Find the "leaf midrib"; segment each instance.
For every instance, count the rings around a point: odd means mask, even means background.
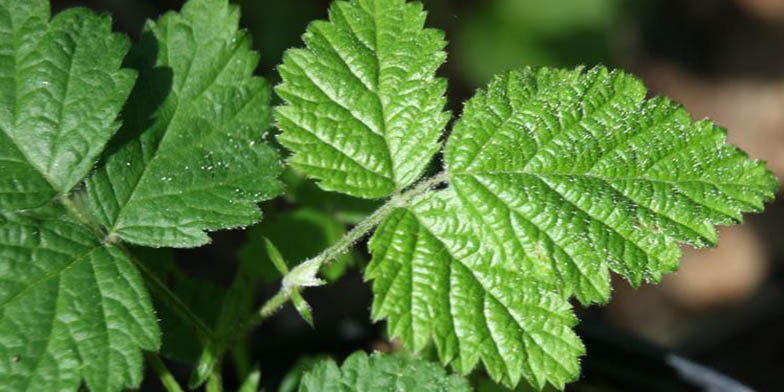
[[[104,248],[104,245],[99,244],[75,257],[65,265],[55,271],[45,275],[26,285],[24,288],[13,295],[8,299],[2,303],[0,303],[0,310],[1,310],[16,300],[25,293],[30,290],[45,282],[55,278],[65,273],[68,269],[72,268],[77,264],[88,259],[97,250]]]
[[[504,310],[509,318],[515,321],[521,337],[530,337],[540,349],[553,359],[562,369],[568,372],[568,368],[559,361],[541,344],[533,338],[533,334],[526,332],[530,326],[528,322],[520,321],[510,310],[508,306],[497,297],[480,277],[476,276],[474,269],[455,256],[444,242],[423,223],[415,213],[412,214],[418,225],[434,239],[440,243],[442,250],[451,260],[469,271],[472,279],[482,287],[485,298],[483,301],[483,308],[486,307],[485,301],[488,297],[498,303]],[[487,318],[483,313],[484,324],[488,334],[494,342],[493,346],[506,370],[507,376],[511,377],[506,360],[501,354],[490,330]],[[534,307],[550,315],[556,314],[549,309],[535,304],[526,304],[526,306]],[[552,336],[572,348],[574,348],[569,343],[559,337]],[[525,363],[530,364],[527,354]]]
[[[169,130],[176,121],[181,115],[182,99],[186,98],[191,102],[195,101],[199,99],[216,84],[221,75],[225,70],[238,52],[239,44],[236,44],[235,51],[228,55],[218,71],[206,86],[199,91],[192,97],[181,97],[181,91],[172,88],[171,94],[176,100],[176,107],[166,123],[165,130],[160,140],[156,143],[155,150],[149,160],[144,162],[145,166],[138,178],[124,203],[117,213],[113,223],[108,229],[109,236],[118,234],[117,230],[128,205],[130,205],[138,188],[144,181],[150,168],[159,156],[159,152],[161,148],[165,143],[170,134]],[[171,30],[176,21],[169,21],[166,28],[167,42],[167,65],[171,57]],[[184,89],[190,79],[190,74],[196,55],[194,55],[189,63],[180,90]],[[246,108],[238,109],[237,115]],[[253,99],[249,99],[246,105],[253,101]],[[200,45],[197,49],[201,49]]]
[[[18,33],[18,29],[14,27],[14,18],[9,18],[10,27],[13,32],[14,40],[14,52],[13,59],[14,75],[13,79],[14,83],[14,92],[13,101],[14,103],[13,118],[9,126],[13,127],[17,127],[17,120],[19,116],[19,107],[18,100],[20,93],[19,89],[20,85],[19,80],[19,59],[20,55],[19,50],[20,49]],[[45,173],[41,172],[40,168],[34,164],[26,152],[19,144],[12,135],[9,134],[7,129],[3,128],[2,131],[24,158],[27,164],[34,168],[43,178],[55,194],[52,200],[58,196],[60,191],[54,186],[51,178]],[[41,39],[47,34],[44,33]],[[40,40],[36,45],[40,45]],[[48,32],[49,27],[46,28]]]

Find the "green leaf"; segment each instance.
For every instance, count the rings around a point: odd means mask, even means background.
[[[577,321],[568,302],[548,287],[525,276],[525,272],[506,260],[495,260],[492,254],[481,252],[484,243],[473,237],[470,226],[448,205],[456,196],[450,189],[428,196],[410,209],[399,209],[386,220],[373,236],[370,245],[373,257],[365,276],[373,281],[374,299],[371,313],[375,321],[387,317],[389,334],[400,338],[411,350],[420,351],[433,339],[440,358],[445,364],[450,363],[463,374],[468,374],[481,359],[491,377],[513,387],[523,375],[531,384],[541,386],[548,381],[559,388],[579,375],[578,357],[584,353],[582,343],[572,330]]]
[[[246,35],[238,30],[239,12],[225,0],[191,0],[180,14],[170,13],[148,27],[126,63],[139,72],[139,83],[131,92],[136,72],[119,68],[128,49],[127,38],[111,33],[111,20],[82,9],[65,10],[50,22],[47,1],[0,1],[0,212],[0,262],[0,385],[11,390],[78,390],[82,384],[95,391],[116,391],[139,386],[142,376],[142,350],[157,351],[161,340],[156,318],[137,268],[121,240],[149,246],[196,246],[209,241],[205,231],[257,223],[261,215],[255,203],[277,194],[282,189],[276,178],[280,171],[277,152],[263,142],[271,120],[269,85],[252,75],[258,60]],[[127,97],[122,128],[116,119]],[[82,188],[77,185],[96,167]],[[158,260],[159,254],[136,252]],[[151,269],[164,273],[169,267]]]
[[[255,203],[276,196],[282,189],[276,178],[281,171],[277,152],[263,141],[271,119],[269,86],[262,78],[252,76],[258,60],[246,32],[238,30],[239,10],[224,0],[192,0],[185,5],[180,13],[167,13],[156,22],[149,22],[140,43],[132,50],[130,63],[139,70],[139,81],[124,112],[125,122],[110,147],[110,155],[86,184],[95,219],[104,226],[111,236],[144,246],[195,247],[209,242],[207,231],[250,225],[260,220],[261,214]]]
[[[638,286],[643,280],[654,281],[677,268],[680,241],[698,247],[716,244],[715,225],[739,223],[743,212],[763,210],[763,202],[773,198],[777,181],[761,162],[748,159],[745,153],[726,143],[725,131],[707,120],[694,123],[683,107],[661,97],[645,101],[646,91],[641,82],[628,74],[599,67],[589,70],[524,69],[501,75],[466,104],[462,119],[456,125],[446,147],[445,160],[461,215],[472,221],[478,237],[502,259],[516,262],[520,269],[532,272],[534,278],[557,284],[565,294],[575,294],[582,303],[609,299],[609,270],[617,272]]]
[[[312,327],[310,328],[315,328],[314,322],[311,310],[311,306],[306,301],[297,288],[292,293],[291,297],[292,303],[297,311],[303,319],[305,321]]]
[[[58,194],[65,194],[88,174],[107,142],[119,127],[117,116],[134,83],[134,71],[119,68],[129,46],[126,36],[111,33],[111,19],[107,16],[98,16],[84,9],[71,9],[61,13],[50,21],[48,0],[0,0],[0,174],[0,211],[11,211],[44,205]]]
[[[284,275],[288,273],[288,267],[287,263],[273,242],[269,240],[269,238],[262,236],[267,256],[280,274]]]
[[[521,377],[539,390],[549,384],[559,389],[578,376],[583,346],[571,329],[576,321],[566,300],[574,294],[584,304],[609,300],[611,270],[639,285],[643,280],[654,281],[677,268],[680,242],[699,247],[716,244],[715,225],[737,223],[745,211],[760,211],[765,200],[772,199],[777,183],[761,162],[749,160],[743,152],[726,144],[724,131],[706,120],[694,123],[683,108],[663,98],[645,99],[646,91],[639,81],[624,73],[599,67],[589,70],[522,69],[500,76],[468,102],[446,145],[445,159],[450,187],[422,195],[387,218],[371,240],[372,260],[365,275],[374,281],[373,318],[388,318],[390,335],[401,337],[414,351],[422,350],[432,338],[443,363],[451,363],[462,373],[469,373],[480,360],[492,378],[514,388]]]
[[[138,272],[124,252],[115,247],[101,243],[81,225],[64,220],[38,221],[17,216],[0,216],[0,282],[0,363],[0,384],[4,389],[16,391],[75,391],[84,380],[92,391],[117,391],[138,386],[142,378],[143,360],[141,350],[158,350],[160,338],[156,319],[144,284]]]
[[[260,389],[259,385],[261,380],[261,373],[259,369],[254,369],[246,378],[238,391],[241,392],[258,392]]]
[[[293,392],[298,391],[302,380],[302,376],[315,366],[324,361],[328,361],[330,359],[325,356],[301,356],[289,369],[281,381],[278,387],[278,392]]]
[[[305,373],[301,381],[299,392],[327,391],[332,392],[403,392],[412,391],[433,392],[437,391],[446,392],[452,392],[471,391],[471,387],[463,378],[453,375],[448,375],[444,369],[433,363],[414,359],[405,359],[390,355],[375,353],[369,356],[363,352],[356,352],[346,359],[340,368],[330,359],[321,361]]]
[[[356,0],[335,2],[330,9],[330,20],[312,22],[303,37],[307,48],[288,50],[279,69],[283,82],[275,90],[288,103],[276,110],[276,119],[282,132],[278,137],[279,141],[295,153],[288,161],[292,167],[319,181],[322,188],[364,198],[383,198],[410,185],[418,178],[440,146],[438,139],[450,116],[444,112],[446,81],[434,76],[436,70],[445,60],[443,32],[423,28],[426,15],[419,3],[407,3],[403,0]]]

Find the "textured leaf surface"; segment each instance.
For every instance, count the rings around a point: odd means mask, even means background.
[[[471,391],[469,384],[463,379],[457,376],[447,374],[444,369],[435,364],[421,360],[403,358],[375,353],[369,356],[363,352],[357,352],[346,359],[340,369],[332,359],[323,360],[305,373],[301,381],[299,392],[412,392],[416,391],[429,392],[467,392]]]
[[[111,32],[111,21],[107,16],[100,17],[85,9],[73,9],[59,14],[50,22],[48,0],[1,0],[0,5],[0,174],[0,210],[9,211],[40,206],[51,200],[53,196],[67,192],[88,174],[107,142],[119,127],[117,116],[134,83],[134,72],[119,67],[130,45],[125,37]]]
[[[530,384],[541,387],[547,381],[560,388],[579,374],[578,357],[584,353],[583,345],[571,329],[577,321],[568,302],[548,287],[529,279],[514,263],[502,263],[486,250],[486,245],[472,235],[472,228],[451,205],[457,200],[453,191],[447,190],[428,196],[409,209],[400,209],[387,219],[374,235],[370,245],[374,257],[366,272],[366,277],[373,280],[374,299],[372,308],[374,319],[387,318],[390,335],[401,337],[406,345],[416,351],[423,349],[432,338],[443,362],[450,363],[463,374],[469,373],[481,359],[490,376],[511,386],[515,386],[523,375]]]
[[[75,391],[84,380],[92,391],[116,391],[140,385],[143,367],[141,349],[156,350],[160,342],[156,319],[145,287],[136,269],[121,250],[98,242],[92,234],[80,225],[63,220],[37,221],[12,216],[0,217],[0,335],[0,385],[8,391]]]
[[[139,81],[124,114],[125,121],[111,147],[112,153],[101,168],[89,180],[87,188],[96,218],[111,234],[129,242],[149,246],[191,247],[210,241],[205,231],[251,225],[262,217],[255,203],[277,195],[282,189],[276,178],[280,171],[277,153],[262,140],[271,120],[270,88],[263,79],[251,76],[258,62],[247,33],[238,30],[239,10],[224,0],[192,0],[185,5],[180,14],[168,13],[155,22],[149,22],[140,43],[132,52],[132,63],[140,72]]]
[[[439,147],[438,138],[450,116],[444,112],[446,81],[434,77],[435,70],[445,61],[443,32],[423,28],[426,15],[419,3],[406,4],[403,0],[355,0],[335,2],[330,9],[330,20],[313,22],[303,37],[308,48],[288,50],[279,69],[284,82],[275,89],[287,104],[276,111],[276,119],[282,132],[277,139],[295,153],[289,160],[291,166],[318,180],[322,188],[361,197],[376,198],[384,197],[411,184],[417,179]]]
[[[664,98],[645,100],[646,90],[640,81],[625,73],[599,67],[586,72],[580,70],[526,69],[501,75],[469,102],[446,147],[445,160],[454,192],[458,195],[461,213],[471,220],[476,234],[501,261],[519,263],[520,270],[529,271],[535,279],[555,283],[566,295],[574,293],[581,302],[606,301],[609,296],[609,270],[617,272],[638,286],[643,280],[658,281],[663,274],[677,269],[680,241],[699,247],[717,243],[716,224],[739,223],[743,212],[762,210],[763,202],[773,198],[777,181],[761,162],[748,159],[745,153],[726,143],[724,130],[707,121],[694,122],[684,108]]]
[[[599,67],[591,70],[526,69],[501,75],[469,101],[447,144],[445,158],[449,188],[420,196],[410,207],[398,210],[379,227],[371,242],[373,258],[365,274],[374,284],[373,318],[387,318],[390,335],[401,337],[415,351],[434,341],[441,359],[467,374],[481,360],[492,378],[512,387],[522,378],[541,390],[547,383],[560,389],[579,375],[579,357],[585,350],[571,329],[576,321],[566,300],[573,295],[585,303],[606,301],[610,294],[610,271],[616,271],[637,286],[644,280],[654,281],[677,268],[680,242],[700,246],[716,244],[715,225],[737,223],[743,212],[760,210],[776,189],[776,181],[761,162],[749,160],[743,152],[726,144],[724,131],[708,121],[694,122],[683,108],[661,97],[646,101],[644,86],[631,76]]]
[[[191,0],[181,14],[170,13],[150,25],[128,63],[140,72],[139,84],[131,91],[137,73],[120,68],[129,45],[124,37],[111,33],[111,21],[80,8],[63,12],[49,22],[49,9],[46,0],[0,1],[0,212],[0,274],[0,389],[18,391],[76,391],[85,386],[94,391],[117,391],[139,387],[143,373],[142,350],[156,351],[162,343],[156,317],[140,274],[124,249],[114,245],[121,240],[152,246],[196,246],[209,240],[204,231],[250,224],[261,218],[255,203],[280,192],[278,153],[262,142],[271,120],[270,89],[262,79],[251,77],[258,60],[245,34],[238,31],[239,12],[225,0]],[[96,166],[84,189],[71,191]],[[130,93],[130,100],[124,108],[122,129],[117,115]]]

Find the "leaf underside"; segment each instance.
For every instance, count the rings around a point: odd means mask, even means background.
[[[357,352],[348,357],[339,368],[333,360],[329,359],[320,361],[304,374],[300,383],[299,392],[412,392],[416,391],[427,392],[466,392],[471,391],[470,385],[463,379],[454,375],[448,375],[444,369],[433,363],[415,359],[408,359],[377,353],[368,355],[363,352]]]
[[[288,161],[292,167],[319,181],[322,188],[364,198],[383,198],[410,185],[418,178],[440,146],[438,139],[449,118],[449,113],[444,112],[446,81],[434,76],[436,70],[445,60],[443,32],[423,28],[426,14],[419,3],[407,3],[403,0],[356,0],[351,2],[337,1],[330,8],[330,20],[312,22],[303,37],[307,48],[287,50],[278,69],[284,82],[275,89],[287,104],[276,109],[276,120],[282,132],[277,139],[294,153]]]
[[[521,378],[541,390],[548,383],[560,389],[579,375],[579,358],[585,351],[571,328],[576,322],[567,299],[573,295],[584,304],[609,300],[611,270],[638,286],[643,281],[655,281],[677,268],[680,242],[699,247],[717,243],[714,225],[738,223],[743,212],[758,211],[773,197],[777,183],[761,162],[749,160],[743,152],[725,143],[725,131],[708,121],[693,122],[685,109],[663,98],[646,99],[643,84],[627,74],[599,67],[589,70],[522,69],[499,76],[466,103],[462,118],[457,122],[444,150],[449,188],[422,195],[408,207],[399,209],[380,226],[369,244],[374,257],[365,274],[374,283],[373,319],[387,318],[390,335],[401,337],[410,348],[421,351],[432,339],[442,361],[467,374],[481,361],[492,378],[513,388]]]
[[[127,38],[111,32],[111,20],[84,9],[70,9],[51,19],[47,0],[0,0],[0,283],[0,389],[19,391],[76,391],[86,385],[91,391],[118,391],[139,386],[143,373],[142,350],[157,351],[161,340],[157,320],[141,275],[120,240],[142,245],[184,247],[207,243],[207,231],[253,224],[261,217],[256,203],[280,193],[278,154],[263,141],[271,120],[270,89],[264,80],[251,76],[258,62],[247,35],[238,30],[239,11],[226,0],[191,0],[179,14],[170,13],[148,26],[126,63],[122,62],[129,47]],[[120,69],[122,63],[134,69]]]

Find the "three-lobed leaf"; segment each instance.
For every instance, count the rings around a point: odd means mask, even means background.
[[[599,67],[589,70],[522,69],[499,76],[467,103],[444,152],[449,188],[421,196],[408,207],[397,211],[378,229],[371,242],[373,258],[365,276],[374,280],[374,319],[388,318],[390,331],[418,351],[434,339],[441,359],[467,373],[481,360],[491,377],[511,387],[522,378],[539,389],[549,383],[559,389],[579,375],[579,357],[585,350],[571,329],[575,322],[566,298],[574,295],[583,303],[608,301],[611,270],[639,285],[642,280],[654,281],[677,268],[680,242],[701,246],[716,243],[715,225],[738,222],[742,212],[760,210],[764,201],[772,198],[777,183],[764,166],[726,143],[724,131],[706,120],[694,123],[683,108],[663,98],[644,100],[646,92],[640,81],[624,73]]]
[[[567,299],[573,296],[585,304],[609,300],[611,270],[637,285],[644,281],[655,281],[677,268],[681,242],[697,247],[716,244],[715,225],[738,223],[743,212],[759,211],[775,191],[776,181],[760,161],[749,160],[743,152],[726,144],[725,131],[708,121],[694,122],[683,108],[664,98],[647,99],[643,83],[625,73],[598,67],[589,70],[523,69],[498,76],[465,105],[463,115],[455,125],[443,151],[447,187],[404,200],[392,197],[397,207],[380,226],[369,243],[373,257],[365,276],[374,283],[373,319],[387,318],[389,331],[417,352],[433,341],[441,360],[466,374],[481,362],[492,378],[514,388],[522,378],[539,390],[548,384],[560,388],[577,377],[584,347],[571,328],[577,323]],[[327,189],[361,197],[383,197],[406,188],[412,182],[396,180],[398,162],[423,169],[433,153],[395,155],[388,140],[391,134],[430,149],[447,121],[437,115],[415,133],[387,134],[396,119],[387,109],[396,105],[415,108],[424,119],[434,106],[403,96],[389,95],[373,81],[382,81],[387,50],[393,50],[410,65],[423,61],[421,47],[390,43],[418,35],[400,35],[401,23],[387,24],[398,15],[420,10],[419,5],[396,0],[356,1],[333,3],[329,22],[313,22],[304,37],[307,48],[289,50],[280,69],[284,82],[276,88],[287,104],[277,109],[281,143],[292,150],[291,165]],[[408,84],[395,84],[406,91],[424,91],[435,83],[431,73],[412,72]]]
[[[94,391],[116,391],[139,386],[143,373],[142,350],[157,351],[161,340],[157,320],[136,264],[120,240],[148,246],[197,246],[209,241],[204,231],[254,224],[261,216],[256,203],[280,192],[278,154],[263,141],[271,119],[269,85],[252,75],[258,60],[246,35],[238,30],[239,11],[226,0],[191,0],[180,14],[169,13],[148,28],[126,63],[136,71],[119,68],[128,49],[127,38],[111,33],[111,20],[80,8],[66,11],[50,20],[47,0],[0,1],[0,246],[0,386],[14,390],[77,390],[83,385]],[[122,107],[122,126],[117,119]],[[138,83],[131,93],[137,71]]]
[[[467,392],[472,389],[466,380],[458,376],[447,374],[445,370],[436,364],[417,359],[408,359],[386,354],[375,353],[368,355],[363,352],[357,352],[348,357],[340,367],[331,359],[323,360],[317,363],[309,370],[304,373],[300,382],[299,392],[314,392],[319,391],[342,392],[411,392],[415,391],[430,392]]]
[[[291,166],[318,180],[322,188],[365,198],[382,198],[407,187],[417,180],[440,146],[438,139],[450,116],[444,112],[446,81],[434,76],[436,70],[445,60],[443,32],[424,28],[425,14],[420,3],[407,3],[403,0],[353,0],[335,2],[330,8],[330,20],[312,22],[303,38],[308,48],[290,50],[285,53],[283,63],[278,69],[283,81],[275,90],[287,103],[276,110],[276,118],[281,131],[278,140],[295,153],[288,161]]]

